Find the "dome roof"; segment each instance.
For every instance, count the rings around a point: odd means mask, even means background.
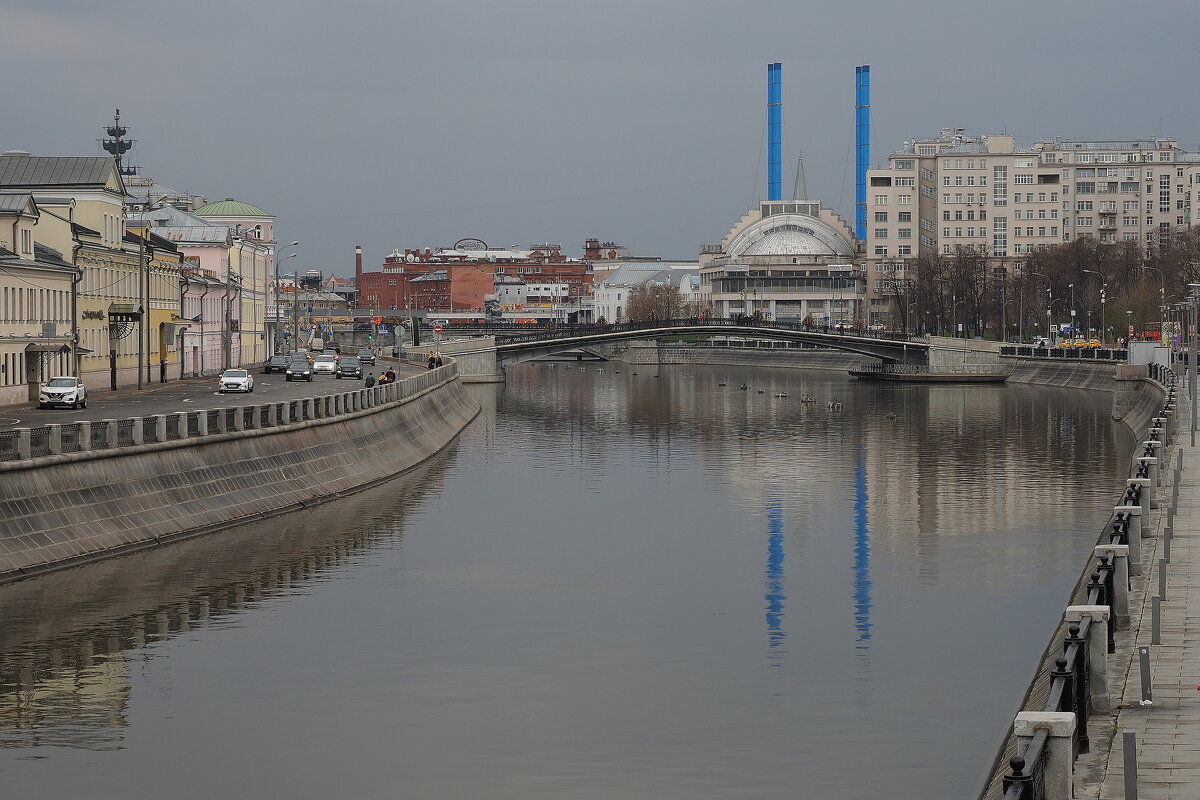
[[[273,217],[270,213],[254,205],[228,198],[222,201],[208,203],[192,213],[201,216],[242,218],[249,217]]]
[[[731,259],[743,256],[771,256],[821,255],[853,257],[853,246],[832,228],[815,217],[799,214],[779,214],[769,216],[754,223],[737,235],[726,250]]]

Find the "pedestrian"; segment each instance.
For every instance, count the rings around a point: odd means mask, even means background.
[[[435,359],[435,367],[440,367],[444,366],[442,357],[439,352]]]
[[[427,357],[427,364],[429,370],[433,370],[436,365],[436,360],[434,352],[430,351]]]
[[[387,379],[388,383],[394,383],[397,379],[397,375],[393,368],[389,367],[385,375]]]
[[[366,388],[371,388],[376,385],[376,381],[375,377],[373,373],[368,373],[368,374],[365,380],[365,384]]]

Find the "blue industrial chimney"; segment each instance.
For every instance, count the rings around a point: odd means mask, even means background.
[[[860,241],[866,240],[866,173],[870,159],[870,65],[856,66],[856,88],[855,111],[856,137],[856,184],[855,207],[855,236]]]
[[[781,88],[781,62],[768,64],[768,201],[781,201],[781,140],[782,117]]]

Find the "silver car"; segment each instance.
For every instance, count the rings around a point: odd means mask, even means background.
[[[333,376],[337,371],[338,360],[336,356],[323,354],[315,357],[312,367],[313,374],[328,374]]]
[[[253,393],[254,383],[251,373],[245,369],[234,368],[225,370],[219,378],[218,389],[220,393],[233,391]]]

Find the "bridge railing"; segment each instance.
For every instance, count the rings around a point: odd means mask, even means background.
[[[345,416],[378,406],[406,399],[458,376],[457,363],[450,359],[444,366],[385,385],[322,396],[273,401],[269,403],[207,410],[193,410],[149,416],[74,422],[0,431],[0,468],[9,469],[36,466],[39,459],[72,454],[72,458],[87,457],[87,453],[177,441],[200,442],[207,437],[250,430],[273,428],[304,422]]]
[[[1095,348],[1044,348],[1017,345],[1015,346],[1001,346],[1000,351],[1001,356],[1030,357],[1073,360],[1127,361],[1127,350],[1123,349]]]
[[[1071,799],[1073,766],[1079,755],[1090,751],[1093,731],[1089,721],[1094,712],[1114,710],[1121,696],[1117,684],[1123,661],[1109,658],[1116,650],[1115,632],[1130,627],[1130,575],[1141,575],[1148,567],[1142,556],[1141,539],[1148,534],[1148,523],[1143,526],[1146,513],[1158,506],[1157,489],[1175,401],[1176,374],[1162,371],[1156,376],[1168,389],[1160,414],[1153,418],[1141,450],[1134,457],[1124,493],[1093,552],[1088,568],[1076,585],[1058,630],[1044,653],[1041,664],[984,785],[983,800]]]
[[[897,342],[928,341],[923,337],[896,332],[851,327],[765,321],[750,317],[724,318],[712,319],[694,317],[688,318],[601,324],[562,324],[533,331],[516,333],[496,332],[497,343],[516,343],[546,341],[592,335],[631,333],[676,328],[686,328],[723,329],[774,331],[842,336]]]

